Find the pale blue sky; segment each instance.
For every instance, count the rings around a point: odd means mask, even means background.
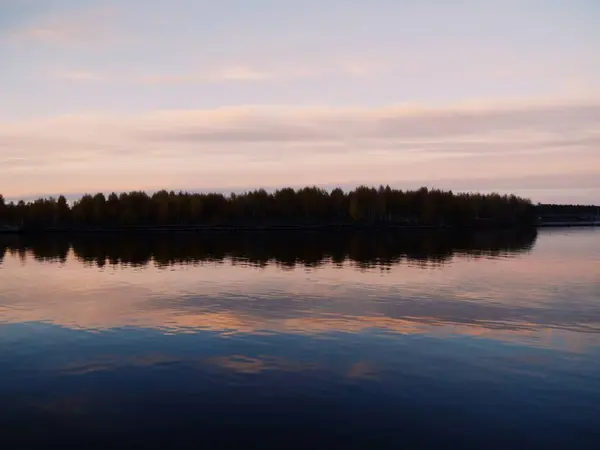
[[[540,201],[600,202],[600,3],[592,0],[416,1],[282,1],[0,0],[0,191],[9,197],[103,190],[176,188],[189,189],[237,189],[309,184],[349,186],[358,183],[389,183],[399,187],[414,187],[420,184],[455,189],[512,191]]]

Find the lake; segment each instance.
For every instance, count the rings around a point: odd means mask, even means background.
[[[156,235],[0,236],[0,428],[4,448],[308,448],[540,448],[597,449],[600,441],[600,228],[460,234],[423,232],[379,233],[223,233]]]

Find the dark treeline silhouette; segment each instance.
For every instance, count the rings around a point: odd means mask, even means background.
[[[284,188],[271,193],[261,190],[226,196],[218,193],[204,194],[160,191],[150,195],[144,192],[114,193],[106,197],[102,194],[85,195],[71,205],[64,196],[7,204],[0,196],[0,224],[21,227],[25,230],[139,228],[143,227],[246,226],[267,226],[288,225],[297,226],[320,225],[372,225],[463,226],[480,225],[503,226],[533,226],[537,218],[535,208],[530,201],[511,195],[455,194],[451,191],[431,190],[425,187],[415,191],[404,191],[382,186],[378,188],[362,186],[348,192],[338,189],[328,191],[315,187],[307,187],[300,189]]]
[[[41,261],[65,261],[71,251],[78,260],[101,267],[107,265],[123,265],[143,266],[152,262],[161,267],[173,265],[230,260],[234,263],[264,266],[273,263],[286,267],[302,266],[313,267],[327,262],[340,263],[351,261],[362,267],[386,267],[403,262],[442,263],[449,261],[454,255],[468,255],[474,257],[516,254],[531,249],[535,242],[537,234],[536,229],[518,230],[462,232],[417,230],[404,233],[381,232],[377,233],[344,231],[335,233],[329,232],[239,232],[148,234],[104,234],[100,235],[82,234],[56,234],[49,238],[35,235],[6,235],[0,238],[0,258],[7,252],[23,256],[30,255]]]
[[[542,221],[556,222],[565,221],[572,221],[576,222],[581,221],[591,221],[599,219],[600,211],[600,207],[591,205],[577,205],[555,204],[537,204],[536,209],[538,215]]]

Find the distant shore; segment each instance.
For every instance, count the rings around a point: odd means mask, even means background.
[[[556,228],[589,227],[600,226],[600,222],[591,221],[569,222],[542,222],[530,227],[508,225],[502,226],[483,224],[473,224],[460,226],[452,225],[395,224],[391,223],[357,224],[262,224],[200,225],[131,226],[107,227],[68,227],[35,229],[37,228],[1,227],[0,234],[42,234],[65,233],[134,233],[197,232],[246,232],[311,231],[367,231],[390,230],[446,230],[455,231],[478,230],[500,230],[526,228]]]
[[[103,193],[85,194],[69,203],[64,196],[43,198],[32,201],[6,202],[0,194],[0,233],[56,233],[161,232],[270,231],[407,230],[434,229],[462,230],[529,229],[539,227],[597,226],[600,222],[600,207],[589,205],[534,204],[528,199],[506,194],[458,193],[425,187],[415,190],[394,189],[389,186],[370,187],[361,185],[347,192],[339,188],[328,191],[312,185],[297,189],[286,187],[269,192],[262,189],[236,194],[176,192],[163,190],[152,193],[137,191],[110,194],[106,197]]]
[[[579,222],[547,222],[536,225],[541,228],[558,228],[579,227],[591,227],[600,226],[600,222],[596,221],[583,221]]]

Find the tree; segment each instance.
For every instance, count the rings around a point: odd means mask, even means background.
[[[56,213],[57,221],[57,225],[62,226],[68,226],[70,222],[70,209],[66,199],[62,194],[57,200],[56,207],[57,212]]]
[[[582,216],[590,208],[553,205],[535,207],[529,200],[510,195],[456,194],[452,192],[425,188],[414,191],[404,191],[382,186],[377,188],[362,186],[347,192],[337,188],[330,192],[314,186],[299,189],[285,188],[270,193],[262,189],[226,196],[220,193],[204,194],[161,190],[151,195],[141,191],[124,192],[120,194],[112,193],[107,198],[101,193],[84,195],[70,206],[64,196],[57,198],[41,198],[28,203],[8,204],[0,196],[0,220],[32,228],[65,227],[101,227],[185,225],[297,224],[356,223],[445,226],[452,225],[457,227],[484,224],[496,226],[528,226],[534,224],[540,211],[564,211]]]
[[[5,202],[5,200],[2,194],[0,194],[0,223],[5,222],[7,219],[7,208]]]
[[[105,208],[106,206],[106,198],[102,193],[98,193],[93,197],[92,201],[93,205],[92,220],[95,225],[101,225],[106,222],[107,216]]]

